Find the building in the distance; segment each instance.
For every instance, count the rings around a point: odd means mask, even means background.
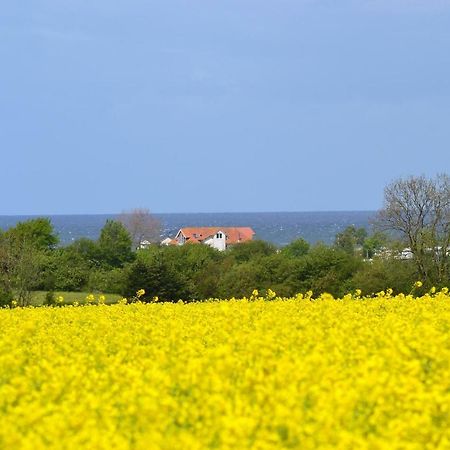
[[[169,237],[166,238],[159,244],[167,246],[172,245],[178,245],[178,242],[176,240]]]
[[[220,251],[224,251],[228,246],[250,241],[252,240],[255,233],[252,228],[248,227],[188,227],[180,229],[173,240],[166,239],[161,243],[164,245],[183,245],[188,243],[193,244],[203,244],[208,245]]]

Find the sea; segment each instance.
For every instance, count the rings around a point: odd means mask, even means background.
[[[271,242],[278,246],[284,246],[296,239],[302,238],[312,244],[319,242],[330,244],[334,241],[336,234],[350,225],[357,227],[363,227],[370,231],[370,219],[375,215],[375,211],[326,211],[322,212],[276,212],[218,213],[178,213],[154,214],[160,221],[162,225],[161,239],[174,236],[181,227],[208,226],[248,226],[253,228],[256,234],[255,238]],[[62,245],[67,245],[79,238],[97,239],[107,219],[115,219],[119,216],[113,214],[105,215],[71,215],[15,216],[0,216],[0,229],[5,230],[19,222],[38,217],[48,217],[51,221]]]

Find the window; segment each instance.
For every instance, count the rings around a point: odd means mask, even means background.
[[[222,233],[217,233],[217,236],[215,236],[219,239],[222,239],[223,236]]]

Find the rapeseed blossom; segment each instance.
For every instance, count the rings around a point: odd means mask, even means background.
[[[101,449],[274,449],[278,448],[403,449],[450,449],[450,298],[446,289],[418,297],[392,294],[390,290],[369,299],[356,292],[336,301],[329,293],[314,298],[312,292],[289,299],[254,293],[253,300],[237,299],[199,303],[121,303],[110,306],[92,306],[0,309],[0,449],[78,448]]]

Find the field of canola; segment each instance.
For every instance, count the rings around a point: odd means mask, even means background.
[[[314,301],[300,296],[290,299],[249,299],[187,304],[132,304],[128,305],[9,309],[0,309],[0,449],[62,448],[67,449],[271,449],[275,448],[410,449],[450,449],[450,298],[445,291],[421,297],[380,295],[375,300],[349,296],[337,301],[326,294]]]

